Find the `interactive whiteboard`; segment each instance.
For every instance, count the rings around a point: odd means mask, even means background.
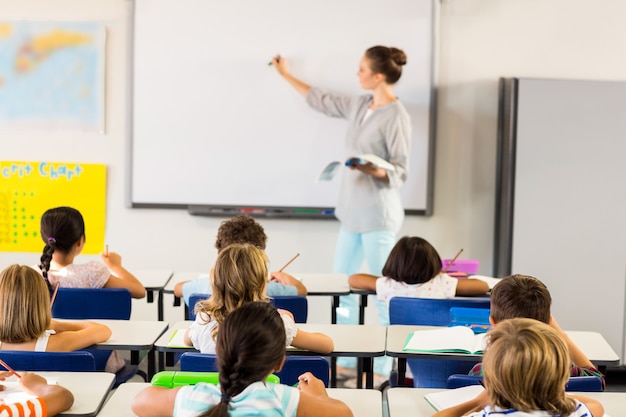
[[[268,63],[277,52],[287,58],[293,74],[307,83],[340,93],[353,95],[366,94],[360,87],[356,73],[360,59],[367,48],[376,45],[396,46],[406,51],[408,62],[394,91],[412,116],[412,134],[409,178],[403,187],[404,204],[408,212],[430,214],[433,150],[432,119],[433,5],[431,0],[390,0],[383,3],[372,0],[229,0],[134,0],[131,118],[131,201],[133,206],[194,207],[209,214],[245,212],[262,215],[331,215],[339,193],[340,175],[330,182],[315,182],[328,162],[345,159],[344,144],[347,121],[328,117],[309,108],[304,99],[284,81]]]

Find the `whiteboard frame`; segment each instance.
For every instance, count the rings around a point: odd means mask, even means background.
[[[174,203],[148,203],[133,200],[133,176],[134,172],[133,159],[134,103],[134,57],[136,0],[127,0],[128,21],[127,26],[127,70],[126,113],[127,117],[126,130],[126,167],[127,168],[125,202],[128,208],[186,209],[192,215],[216,216],[221,217],[239,214],[247,214],[258,217],[334,219],[334,207],[304,206],[278,206],[202,204]],[[406,208],[404,212],[408,215],[418,215],[429,216],[433,214],[436,139],[437,101],[437,92],[436,85],[437,81],[438,43],[439,5],[436,0],[426,0],[431,2],[430,10],[431,14],[430,21],[430,78],[428,118],[428,151],[426,173],[426,208]]]

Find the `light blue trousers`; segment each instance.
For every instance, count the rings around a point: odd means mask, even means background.
[[[333,270],[337,273],[344,273],[350,275],[361,271],[361,267],[364,259],[366,260],[370,273],[378,276],[382,275],[382,269],[396,241],[396,234],[387,230],[362,233],[351,233],[341,229],[337,242]],[[337,313],[337,324],[358,324],[358,314],[359,296],[355,295],[340,296],[340,307]],[[390,375],[393,359],[387,356],[375,358],[374,368],[375,374]],[[388,309],[386,303],[376,300],[380,324],[384,326],[389,325]],[[341,357],[336,360],[339,366],[350,368],[356,367],[356,358]]]

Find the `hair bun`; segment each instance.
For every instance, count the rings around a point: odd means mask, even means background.
[[[399,49],[394,47],[390,47],[390,54],[391,58],[398,66],[402,66],[406,65],[407,61],[407,59],[406,55],[403,51]]]

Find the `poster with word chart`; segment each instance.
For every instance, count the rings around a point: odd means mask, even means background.
[[[102,164],[90,164],[55,162],[28,162],[0,161],[0,251],[23,252],[41,252],[44,244],[40,236],[40,219],[44,212],[50,208],[61,206],[70,206],[80,211],[84,218],[85,224],[86,244],[82,253],[87,254],[98,254],[104,249],[106,195],[106,167]]]

